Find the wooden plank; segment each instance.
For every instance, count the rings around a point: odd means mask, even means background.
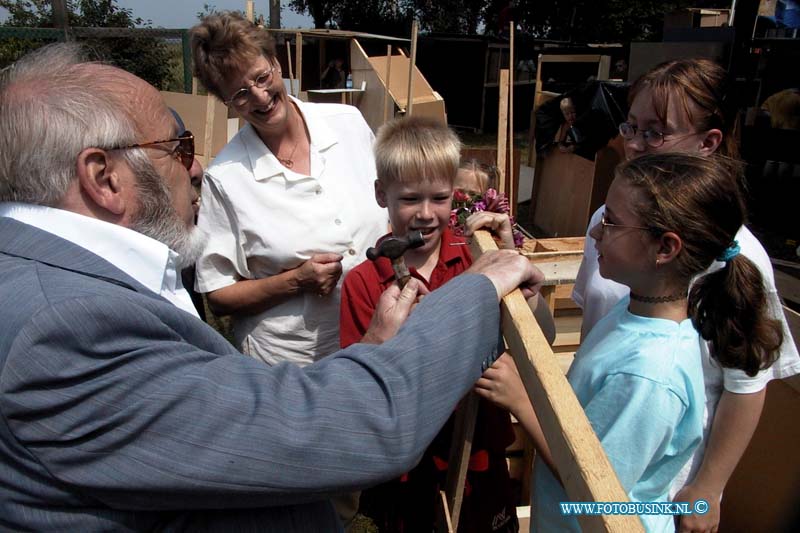
[[[212,153],[214,138],[215,108],[216,98],[210,95],[206,97],[205,131],[203,138],[203,165],[206,169],[208,167],[212,157]],[[225,124],[227,127],[227,118]]]
[[[299,32],[295,34],[296,36],[295,47],[296,45],[295,54],[295,65],[297,84],[297,90],[298,94],[293,95],[295,96],[299,96],[299,94],[302,89],[302,64],[303,40],[302,33]]]
[[[498,191],[502,193],[506,193],[506,163],[507,141],[508,97],[509,87],[508,83],[509,79],[509,73],[507,69],[501,69],[500,73],[499,96],[498,123],[498,138],[497,143],[498,153],[496,166],[498,171]]]
[[[510,216],[515,217],[517,213],[517,188],[515,178],[517,171],[513,166],[514,138],[513,118],[514,116],[514,73],[515,69],[514,48],[514,21],[509,21],[509,71],[508,120],[508,160],[510,163],[508,166],[507,187],[509,202]]]
[[[254,22],[254,0],[246,0],[246,6],[245,15],[247,19],[251,22]]]
[[[800,305],[800,279],[785,273],[777,269],[774,269],[774,276],[776,288],[780,297],[793,303]]]
[[[408,86],[406,103],[405,116],[412,116],[412,110],[414,102],[413,99],[413,82],[415,67],[417,43],[418,22],[415,18],[412,23],[411,40],[411,54],[409,67]]]
[[[564,153],[557,149],[551,149],[545,157],[538,158],[535,179],[537,194],[532,200],[531,220],[534,227],[550,236],[584,236],[589,218],[595,166],[593,162],[572,153]]]
[[[195,95],[165,91],[160,92],[168,106],[174,109],[181,117],[187,129],[194,133],[196,145],[196,154],[201,162],[208,163],[228,142],[228,127],[227,123],[228,109],[224,104],[213,96]]]
[[[786,317],[790,332],[796,345],[796,346],[800,346],[800,313],[797,312],[783,305],[784,316]]]
[[[387,46],[387,53],[384,95],[384,101],[383,106],[384,110],[383,123],[386,123],[389,119],[390,112],[389,105],[394,106],[393,100],[389,92],[389,85],[391,78],[391,68],[392,46],[391,44]]]
[[[477,417],[479,402],[479,396],[473,392],[469,392],[462,401],[456,412],[445,486],[446,500],[447,505],[442,514],[448,516],[453,531],[457,531],[463,499],[464,490],[472,447],[472,443]]]
[[[287,60],[287,64],[289,71],[290,87],[294,87],[294,78],[292,61],[291,48],[291,42],[287,39],[285,42],[286,46]]]
[[[567,380],[520,290],[516,290],[502,299],[501,308],[503,333],[538,418],[553,455],[553,459],[571,501],[628,501],[627,496],[571,387]],[[639,516],[612,515],[578,516],[583,531],[644,532]],[[489,232],[477,231],[472,240],[472,254],[476,259],[486,251],[498,248]]]

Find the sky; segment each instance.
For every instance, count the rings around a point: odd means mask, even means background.
[[[245,10],[246,0],[117,0],[117,6],[132,9],[133,15],[146,20],[151,20],[154,27],[171,28],[189,28],[198,22],[196,14],[202,11],[205,3],[219,10]],[[292,11],[287,7],[283,7],[281,15],[281,27],[286,28],[313,28],[313,21],[309,16],[299,15]],[[269,0],[255,0],[254,4],[256,16],[262,13],[268,21],[269,7]],[[5,20],[8,14],[6,10],[0,8],[0,21]],[[288,4],[285,0],[282,4]]]

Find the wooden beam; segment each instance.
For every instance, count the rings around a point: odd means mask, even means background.
[[[508,190],[507,194],[509,201],[510,216],[516,216],[517,206],[516,195],[515,178],[514,159],[513,155],[514,137],[513,121],[514,111],[514,74],[515,69],[514,46],[514,21],[509,22],[509,35],[510,39],[509,46],[509,70],[508,123],[508,177],[507,175]]]
[[[412,24],[411,47],[411,54],[409,68],[407,99],[406,111],[405,116],[412,116],[413,100],[413,82],[415,67],[417,42],[418,24],[417,20],[415,19]]]
[[[463,499],[464,490],[471,453],[472,444],[478,411],[479,401],[478,395],[473,392],[469,392],[462,401],[456,412],[455,417],[445,486],[446,502],[441,516],[450,518],[444,522],[440,519],[440,528],[447,522],[452,531],[457,531]]]
[[[68,13],[67,13],[65,0],[51,0],[53,23],[54,27],[59,29],[63,32],[64,40],[69,41],[69,30]]]
[[[293,89],[293,82],[294,78],[292,61],[291,48],[291,43],[289,39],[286,39],[285,42],[286,46],[287,58],[287,63],[289,71],[290,89]],[[291,95],[292,90],[288,91]]]
[[[571,501],[627,502],[628,498],[586,416],[521,292],[516,290],[502,299],[501,306],[502,330],[529,397],[536,409],[536,413],[568,496]],[[644,532],[643,526],[637,515],[585,515],[577,517],[583,530],[589,532]],[[472,253],[475,260],[484,252],[498,248],[492,236],[487,231],[477,231],[472,238]]]
[[[297,82],[297,93],[293,96],[299,97],[301,91],[302,83],[302,66],[303,44],[303,39],[302,34],[299,32],[295,34],[296,36],[295,47],[296,45],[295,56],[295,69]]]
[[[508,111],[509,73],[508,69],[500,69],[499,94],[498,125],[497,153],[498,187],[499,192],[507,194],[506,181],[507,147],[508,119]]]
[[[247,19],[251,22],[254,22],[254,1],[252,0],[246,0],[246,4],[245,15]]]
[[[393,100],[390,94],[389,85],[390,87],[391,71],[392,44],[388,44],[387,47],[387,61],[385,79],[385,88],[383,96],[383,107],[384,111],[383,120],[384,125],[389,119],[389,114],[394,115],[389,110],[389,106],[394,107]]]
[[[207,169],[211,161],[214,134],[215,112],[216,97],[210,94],[206,96],[206,117],[205,132],[203,142],[204,166]]]

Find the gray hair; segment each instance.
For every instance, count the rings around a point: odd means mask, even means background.
[[[81,48],[73,44],[52,44],[27,55],[0,73],[0,201],[13,201],[51,206],[58,206],[76,175],[76,158],[81,151],[89,147],[109,148],[135,143],[136,127],[128,112],[115,96],[108,81],[89,68]]]

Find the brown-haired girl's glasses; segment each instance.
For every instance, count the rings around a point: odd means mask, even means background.
[[[191,170],[194,160],[195,150],[194,137],[192,133],[187,130],[178,137],[170,139],[134,144],[120,147],[112,148],[112,150],[123,150],[135,148],[145,148],[155,145],[176,142],[178,143],[170,153],[179,160],[187,170]]]
[[[638,229],[647,231],[652,232],[657,232],[656,228],[641,226],[627,225],[611,223],[607,222],[605,213],[602,213],[601,216],[600,223],[604,231],[607,228],[621,228]]]
[[[691,136],[696,134],[696,132],[688,133],[684,135],[670,135],[651,129],[640,130],[634,125],[627,122],[623,122],[618,127],[620,135],[626,140],[631,140],[640,132],[644,140],[647,145],[653,148],[658,148],[664,145],[665,141],[670,140],[675,140]]]

